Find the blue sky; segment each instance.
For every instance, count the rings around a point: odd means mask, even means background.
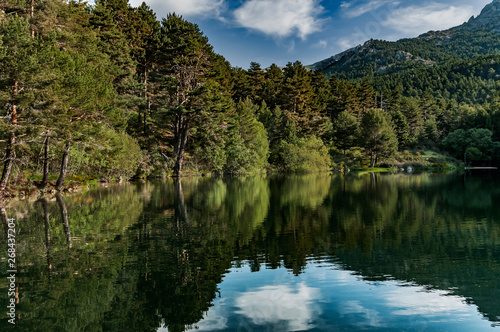
[[[247,68],[252,60],[266,67],[274,63],[280,66],[298,60],[306,65],[319,61],[371,39],[397,40],[402,38],[415,37],[430,30],[442,30],[458,25],[479,14],[482,8],[493,0],[441,0],[427,1],[405,0],[263,0],[147,0],[146,3],[156,12],[158,20],[166,16],[170,12],[176,12],[191,22],[198,24],[213,46],[216,52],[222,55],[235,67]],[[129,0],[132,6],[139,6],[143,0]]]

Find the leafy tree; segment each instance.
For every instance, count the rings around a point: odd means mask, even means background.
[[[483,156],[482,152],[478,149],[474,147],[468,147],[465,152],[464,155],[464,161],[467,165],[467,160],[469,160],[469,162],[481,160],[483,157]]]
[[[374,97],[375,99],[375,94],[373,86],[370,83],[369,79],[365,77],[362,81],[359,91],[359,94],[361,102],[361,106],[364,112],[368,111],[368,110],[373,108],[376,107]]]
[[[251,62],[249,68],[247,72],[249,86],[251,90],[249,96],[255,104],[260,104],[262,101],[263,90],[264,84],[264,72],[262,69],[260,64],[255,62]]]
[[[127,0],[98,0],[90,18],[89,22],[92,28],[98,32],[99,46],[101,52],[107,55],[111,61],[114,77],[114,82],[120,94],[125,94],[133,82],[133,75],[136,66],[131,55],[131,49],[127,42],[126,35],[122,32],[117,23],[126,20],[127,16],[127,11],[128,5]]]
[[[156,95],[157,102],[161,108],[160,113],[170,127],[173,133],[173,152],[175,161],[174,174],[179,175],[181,174],[187,144],[193,122],[201,112],[204,106],[203,100],[205,76],[209,72],[210,58],[212,51],[207,39],[201,32],[198,26],[186,21],[181,17],[172,14],[162,20],[162,24],[159,34],[159,43],[156,55],[156,61],[158,69],[156,73],[156,80],[162,84]]]
[[[252,171],[260,169],[266,165],[269,151],[269,145],[266,132],[263,124],[256,119],[256,114],[259,108],[253,104],[251,100],[247,98],[246,100],[239,103],[236,109],[236,114],[233,116],[228,128],[228,138],[226,148],[227,163],[225,169],[227,173],[234,174]]]
[[[298,131],[299,135],[309,135],[313,133],[321,135],[322,131],[319,127],[314,125],[320,115],[319,111],[313,109],[313,88],[311,75],[299,61],[292,63],[288,63],[284,70],[284,80],[280,103],[283,111],[287,112],[288,117],[293,121]]]
[[[384,111],[375,109],[373,110],[369,110],[362,119],[360,127],[360,143],[370,157],[370,167],[374,167],[379,157],[389,157],[397,151],[398,141],[393,129],[389,122],[387,120]]]
[[[361,113],[362,109],[358,93],[358,86],[350,82],[343,80],[339,80],[336,76],[332,76],[329,81],[330,85],[331,97],[327,105],[326,112],[328,117],[332,120],[336,118],[338,114],[344,111],[347,111],[359,119],[361,118]]]
[[[398,140],[398,145],[400,149],[406,147],[410,139],[409,126],[407,122],[406,116],[400,111],[394,111],[390,112],[395,134]]]
[[[403,98],[401,104],[402,112],[405,118],[408,126],[408,145],[415,145],[418,143],[418,139],[420,135],[423,130],[424,123],[419,108],[418,104],[416,99],[410,98]],[[405,127],[404,123],[402,128]]]
[[[142,128],[142,134],[147,135],[148,119],[151,113],[151,93],[152,89],[150,79],[150,73],[155,66],[154,57],[156,47],[158,32],[161,24],[157,21],[155,13],[144,2],[137,8],[128,7],[125,13],[127,17],[126,24],[122,21],[118,21],[118,26],[127,38],[130,49],[131,55],[136,64],[135,74],[138,81],[141,85],[134,86],[133,94],[136,98],[130,98],[126,102],[127,109],[134,109],[137,114],[137,123],[142,125],[134,126],[136,135]]]
[[[490,130],[482,128],[475,128],[467,130],[459,129],[448,134],[442,142],[443,147],[456,158],[459,159],[464,158],[464,160],[469,159],[488,161],[492,160],[495,153],[495,150],[499,148],[499,142],[492,141],[492,133]],[[471,154],[472,158],[467,158],[467,151]]]
[[[328,104],[331,99],[331,93],[329,81],[327,80],[325,75],[321,71],[317,70],[312,73],[312,86],[314,90],[312,108],[318,113],[324,115]]]
[[[15,147],[16,143],[16,134],[19,130],[18,126],[20,117],[23,116],[22,110],[30,104],[33,100],[33,88],[36,83],[35,79],[37,71],[39,65],[37,59],[38,41],[31,37],[30,30],[30,26],[27,19],[16,15],[0,22],[0,34],[2,41],[2,48],[0,62],[0,101],[4,110],[8,110],[6,114],[9,123],[3,125],[3,132],[7,141],[4,166],[0,183],[0,194],[4,191],[7,185],[16,155]]]
[[[331,166],[331,160],[327,148],[320,138],[312,136],[307,138],[301,138],[295,143],[284,141],[281,142],[280,149],[281,158],[282,162],[280,166],[281,170],[287,172],[311,172],[321,170],[329,170]]]
[[[333,144],[342,150],[344,155],[346,154],[346,150],[351,148],[355,146],[358,140],[359,132],[359,124],[357,119],[346,111],[340,113],[333,125]]]
[[[246,98],[251,96],[251,88],[248,77],[247,73],[244,69],[240,68],[235,68],[233,72],[232,79],[233,89],[232,94],[233,100],[237,103],[240,101],[245,100]]]
[[[270,109],[272,110],[281,105],[280,102],[280,97],[283,89],[283,85],[284,75],[283,70],[275,64],[272,64],[265,72],[265,79],[263,89],[263,100]]]

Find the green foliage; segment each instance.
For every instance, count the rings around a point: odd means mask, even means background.
[[[359,124],[357,119],[352,115],[346,111],[342,111],[339,115],[334,123],[332,130],[332,134],[333,144],[342,150],[345,156],[346,150],[350,148],[355,146],[357,142],[359,134]]]
[[[195,157],[202,163],[204,169],[206,169],[210,172],[216,174],[222,174],[227,163],[227,157],[226,153],[225,146],[221,144],[205,144],[201,147],[198,147],[194,152]]]
[[[225,173],[236,174],[247,172],[252,172],[261,169],[266,165],[269,152],[269,145],[266,132],[263,124],[256,119],[256,115],[259,111],[258,107],[252,103],[250,99],[247,99],[239,103],[236,109],[236,114],[232,117],[232,121],[228,125],[228,131],[226,145],[226,149],[227,163],[225,167]]]
[[[393,129],[387,120],[383,111],[374,109],[367,112],[363,118],[360,127],[360,143],[364,148],[366,152],[370,157],[370,167],[374,167],[378,157],[388,157],[394,154],[397,150],[398,141]]]
[[[471,160],[476,160],[491,161],[496,149],[500,148],[500,143],[492,140],[492,133],[490,130],[482,128],[475,128],[467,130],[460,129],[452,132],[442,142],[443,147],[451,154],[458,159]]]
[[[248,100],[239,103],[237,109],[238,116],[237,117],[240,134],[243,139],[246,148],[251,151],[253,162],[253,169],[259,169],[266,165],[269,151],[268,137],[263,124],[256,119],[256,113],[263,112],[262,108],[259,108]]]
[[[121,178],[128,179],[135,175],[144,157],[142,152],[136,140],[123,132],[116,131],[110,128],[101,127],[91,129],[90,133],[94,139],[90,142],[84,141],[79,144],[74,145],[70,153],[70,171],[75,174],[86,174],[101,177],[108,179],[117,178]]]
[[[309,172],[330,170],[331,166],[331,162],[327,147],[324,144],[321,139],[312,136],[308,138],[301,138],[295,143],[291,143],[286,141],[282,141],[279,148],[280,157],[283,163],[278,167],[285,172]]]
[[[33,89],[37,84],[37,72],[40,67],[38,53],[40,46],[40,41],[30,37],[29,24],[28,19],[18,16],[14,16],[4,20],[0,24],[0,35],[3,41],[1,46],[0,57],[0,101],[2,104],[2,109],[15,105],[20,107],[20,111],[28,106],[34,99]]]
[[[468,147],[465,152],[464,156],[470,161],[476,161],[481,160],[481,159],[483,156],[482,152],[477,148],[475,147]]]
[[[205,97],[208,92],[205,88],[206,78],[210,71],[210,61],[213,53],[212,48],[208,43],[208,39],[204,36],[197,25],[193,24],[174,14],[169,14],[167,18],[162,20],[158,36],[158,43],[155,54],[157,69],[154,74],[157,84],[157,89],[155,96],[157,119],[169,126],[173,134],[174,158],[176,162],[174,169],[175,175],[181,175],[183,162],[188,139],[191,135],[192,124],[198,120],[205,106]]]
[[[38,175],[41,168],[41,146],[46,137],[50,137],[50,161],[60,160],[65,143],[71,146],[69,170],[104,178],[130,177],[136,174],[181,174],[184,162],[196,172],[240,174],[259,171],[267,166],[285,172],[329,169],[330,163],[324,141],[331,153],[349,164],[348,159],[370,156],[371,166],[393,156],[397,150],[444,147],[459,159],[470,154],[469,160],[495,161],[498,156],[496,140],[500,139],[500,100],[498,95],[500,66],[498,33],[473,26],[426,34],[419,38],[388,42],[374,40],[318,65],[313,71],[296,60],[281,68],[274,64],[267,69],[252,61],[248,69],[234,68],[221,55],[215,54],[207,38],[198,26],[173,13],[160,21],[146,3],[134,8],[125,0],[99,0],[90,6],[80,2],[56,0],[34,1],[34,14],[28,1],[6,0],[0,7],[0,129],[1,157],[17,155],[16,172]],[[471,134],[469,141],[451,135],[458,130]],[[57,163],[51,162],[51,176],[59,172]],[[477,128],[487,128],[489,136]]]
[[[266,108],[255,106],[248,97],[247,99],[238,103],[236,109],[216,113],[214,109],[204,114],[204,120],[199,126],[195,136],[197,141],[194,156],[200,162],[202,167],[213,173],[241,174],[259,171],[266,165],[269,153],[269,145],[266,131],[263,124],[257,120],[257,115],[270,111]]]

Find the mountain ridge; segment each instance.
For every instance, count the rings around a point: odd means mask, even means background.
[[[476,17],[472,16],[469,20],[461,25],[444,30],[434,31],[429,31],[414,38],[405,38],[393,42],[381,40],[370,39],[363,44],[349,49],[308,66],[312,70],[320,70],[328,77],[335,76],[346,79],[357,80],[367,76],[376,76],[385,75],[413,68],[421,68],[430,67],[442,64],[448,61],[463,59],[471,59],[481,56],[500,54],[500,0],[495,0],[483,8],[480,14]]]

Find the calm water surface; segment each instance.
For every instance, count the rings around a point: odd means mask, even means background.
[[[0,309],[0,330],[39,331],[471,331],[500,330],[500,178],[497,173],[484,171],[464,174],[350,174],[346,176],[322,174],[284,177],[200,178],[120,185],[94,189],[82,195],[15,202],[6,207],[1,217],[0,239]],[[7,225],[4,218],[15,218],[16,227],[17,298],[15,327],[8,322],[7,309],[9,302]]]

